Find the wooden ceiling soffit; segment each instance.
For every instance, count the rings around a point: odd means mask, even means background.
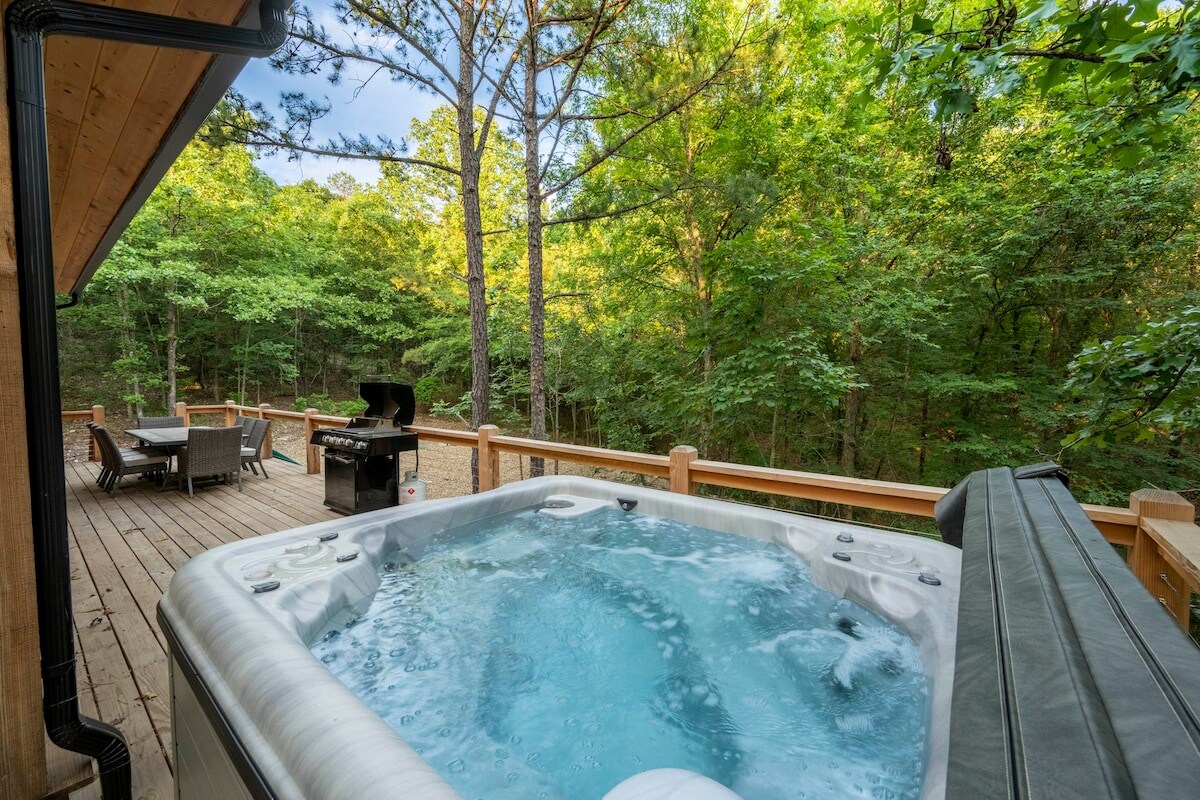
[[[63,293],[78,292],[97,269],[133,217],[246,63],[245,58],[51,35],[45,42],[46,100],[56,289]],[[108,4],[147,12],[224,24],[251,24],[247,12],[258,5],[251,0],[212,3],[207,0],[119,0]]]

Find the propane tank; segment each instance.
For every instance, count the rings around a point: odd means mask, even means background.
[[[405,504],[427,500],[427,483],[419,479],[417,471],[413,470],[405,471],[405,480],[398,486],[399,504]]]

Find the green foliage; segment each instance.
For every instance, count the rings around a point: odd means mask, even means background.
[[[860,52],[877,88],[902,80],[931,102],[937,119],[944,121],[971,114],[991,98],[1032,92],[1066,110],[1066,125],[1089,147],[1115,147],[1117,159],[1127,164],[1137,163],[1153,147],[1170,146],[1172,121],[1189,110],[1200,90],[1200,7],[1192,0],[1175,3],[1141,0],[1090,3],[1053,0],[927,0],[923,2],[886,4],[873,9],[850,28],[862,44]]]
[[[234,399],[256,403],[280,393],[304,395],[344,386],[365,375],[398,373],[419,321],[428,315],[430,299],[417,278],[414,226],[397,213],[396,199],[380,189],[334,180],[347,194],[341,195],[310,182],[280,188],[253,167],[249,153],[239,147],[215,148],[196,142],[186,150],[131,225],[91,283],[81,305],[62,317],[65,383],[78,382],[82,402],[120,402],[165,407],[165,371],[169,307],[174,309],[181,391],[195,401]],[[98,386],[92,376],[98,363],[108,384]]]
[[[429,406],[446,400],[446,386],[438,377],[431,375],[426,375],[415,382],[414,387],[414,393],[416,402]]]
[[[315,395],[295,397],[290,410],[303,412],[310,408],[315,408],[328,415],[350,417],[360,416],[364,409],[364,402],[360,399],[336,400],[325,394],[315,394]]]
[[[1144,442],[1158,435],[1174,436],[1194,432],[1200,425],[1200,367],[1195,363],[1200,355],[1200,307],[1191,306],[1158,321],[1142,322],[1134,333],[1099,342],[1089,342],[1069,365],[1070,377],[1066,385],[1085,408],[1080,414],[1083,426],[1069,437],[1066,444],[1093,443],[1100,445],[1127,439]]]
[[[1060,459],[1083,500],[1121,503],[1140,485],[1183,488],[1200,480],[1196,424],[1200,273],[1200,176],[1195,113],[1195,7],[1192,3],[920,2],[781,0],[772,30],[751,37],[726,70],[683,108],[647,128],[617,110],[690,87],[727,45],[747,4],[683,0],[634,6],[623,20],[657,39],[652,49],[613,48],[588,66],[579,123],[546,175],[550,184],[619,142],[622,150],[548,202],[545,218],[594,220],[545,228],[547,422],[551,438],[654,453],[685,442],[715,459],[945,486],[982,467]],[[77,402],[164,403],[165,306],[177,308],[183,392],[191,399],[297,397],[295,406],[357,414],[353,379],[377,373],[404,377],[435,412],[468,417],[471,355],[460,184],[451,173],[397,163],[370,186],[346,178],[276,187],[239,148],[190,147],[96,276],[82,305],[62,314],[64,381]],[[522,154],[510,131],[494,130],[483,154],[480,203],[484,226],[492,418],[513,432],[526,428],[530,348]],[[455,118],[441,108],[413,126],[406,154],[455,164]],[[1059,49],[1063,58],[1020,54]]]

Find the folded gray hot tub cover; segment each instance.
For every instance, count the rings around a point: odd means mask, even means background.
[[[944,539],[963,548],[947,794],[948,800],[1011,798],[1102,800],[1109,798],[1200,798],[1200,651],[1138,580],[1073,499],[1056,464],[1044,464],[1017,470],[1003,468],[974,472],[937,504],[936,517]]]

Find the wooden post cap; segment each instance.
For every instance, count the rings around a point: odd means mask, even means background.
[[[1130,509],[1140,517],[1145,518],[1184,521],[1195,521],[1195,506],[1177,493],[1158,489],[1140,489],[1133,492],[1130,497]]]
[[[694,446],[680,445],[671,449],[669,456],[670,490],[677,493],[688,494],[694,494],[695,485],[690,478],[690,463],[698,459],[698,451]]]

